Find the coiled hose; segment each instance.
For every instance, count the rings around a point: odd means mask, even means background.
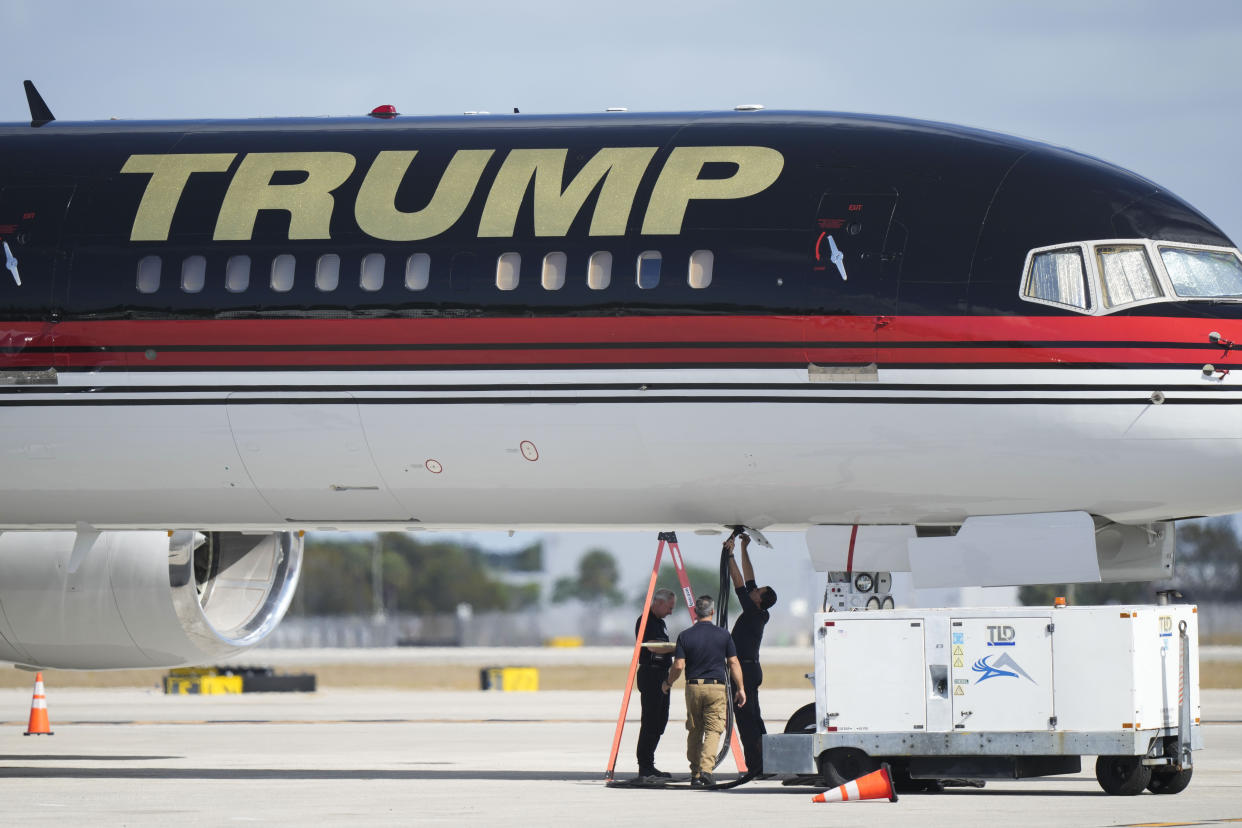
[[[729,567],[731,555],[728,549],[722,545],[719,569],[719,578],[716,619],[717,625],[729,631],[729,605],[732,592],[732,585]],[[734,689],[732,683],[731,671],[726,667],[725,671],[726,709],[726,726],[713,770],[719,767],[730,751],[734,724]],[[743,527],[735,527],[730,538],[731,541],[743,532]],[[748,773],[743,779],[749,779],[752,774]]]

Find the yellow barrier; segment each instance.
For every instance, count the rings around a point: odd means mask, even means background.
[[[546,646],[552,648],[574,648],[583,646],[583,638],[578,636],[561,636],[548,638],[545,642]]]
[[[496,690],[504,692],[531,692],[539,690],[538,669],[529,667],[506,667],[502,668],[484,668],[481,672],[481,690]]]
[[[207,675],[194,675],[177,676],[171,675],[165,677],[165,694],[191,694],[206,695],[239,694],[243,692],[243,677],[234,675],[229,676]]]

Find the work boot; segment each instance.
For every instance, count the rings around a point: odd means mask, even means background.
[[[706,788],[710,788],[714,786],[714,779],[712,774],[704,772],[697,779],[698,784],[697,787]],[[695,786],[692,780],[692,787],[696,787]]]

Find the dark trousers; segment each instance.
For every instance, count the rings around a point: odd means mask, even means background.
[[[742,662],[743,685],[746,695],[746,704],[742,707],[734,706],[734,714],[737,730],[743,749],[748,773],[762,773],[762,735],[767,732],[762,717],[759,700],[759,688],[762,683],[763,675],[761,665],[756,662]]]
[[[654,769],[654,754],[668,721],[670,696],[661,690],[661,685],[668,673],[668,668],[643,665],[638,668],[636,683],[641,699],[641,724],[637,744],[636,755],[639,772]]]

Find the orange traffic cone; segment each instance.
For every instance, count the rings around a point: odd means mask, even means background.
[[[28,727],[24,735],[54,735],[50,728],[42,672],[37,672],[36,677]]]
[[[894,803],[898,798],[893,787],[889,766],[885,762],[880,769],[836,788],[814,795],[812,802],[828,802],[875,799],[887,799]]]

